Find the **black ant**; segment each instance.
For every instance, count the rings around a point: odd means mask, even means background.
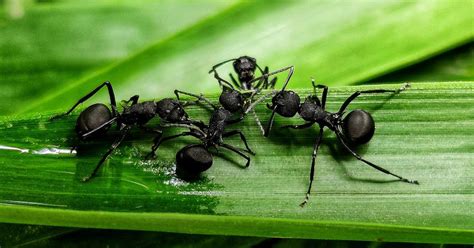
[[[389,90],[379,89],[373,90],[357,91],[347,98],[337,113],[330,113],[325,110],[328,91],[328,87],[324,85],[316,85],[312,79],[313,89],[323,89],[321,102],[316,94],[311,95],[306,98],[304,103],[300,104],[300,98],[297,93],[285,90],[286,84],[272,99],[272,105],[267,104],[267,107],[272,110],[272,113],[264,135],[268,136],[274,120],[274,114],[277,113],[285,117],[291,117],[298,113],[307,122],[300,125],[294,125],[284,126],[284,128],[302,129],[311,127],[315,124],[319,124],[319,133],[314,144],[310,174],[310,181],[307,193],[305,199],[300,205],[302,207],[308,202],[314,175],[315,162],[318,150],[321,143],[324,127],[327,127],[335,133],[338,139],[346,150],[359,160],[372,167],[382,172],[393,176],[404,182],[415,184],[420,184],[415,180],[410,180],[393,173],[371,162],[364,159],[358,154],[350,148],[350,144],[354,146],[364,144],[370,141],[375,131],[375,124],[373,118],[368,112],[358,109],[352,111],[344,117],[344,112],[350,103],[361,94],[374,94],[391,92],[397,94],[409,87],[408,83],[397,90]]]
[[[84,140],[90,138],[96,138],[106,133],[113,123],[117,123],[117,126],[120,131],[120,135],[114,142],[109,149],[103,156],[93,171],[89,176],[83,178],[82,181],[87,181],[96,175],[101,166],[107,158],[120,144],[129,133],[132,126],[137,126],[143,130],[161,135],[162,131],[159,129],[153,129],[145,126],[151,119],[158,115],[162,121],[169,123],[192,124],[198,126],[203,125],[203,122],[191,121],[183,108],[191,103],[182,103],[177,100],[166,98],[159,101],[147,101],[138,103],[139,95],[132,96],[128,101],[123,101],[125,105],[122,113],[118,113],[116,103],[114,91],[110,82],[104,82],[99,86],[78,101],[70,110],[65,113],[54,116],[50,120],[59,118],[69,114],[79,105],[94,95],[103,87],[107,87],[112,111],[104,104],[100,103],[91,105],[81,112],[77,119],[75,130],[80,140]]]
[[[209,73],[214,72],[214,77],[221,83],[225,83],[229,88],[233,89],[235,85],[236,89],[247,90],[263,89],[272,88],[275,86],[277,78],[273,78],[269,83],[267,78],[261,80],[255,85],[252,84],[255,82],[255,72],[257,68],[258,68],[262,76],[263,75],[270,73],[267,65],[263,71],[257,63],[255,58],[248,56],[242,56],[237,58],[227,60],[219,63],[213,66]],[[229,62],[233,62],[233,67],[235,72],[238,76],[238,82],[234,77],[231,72],[229,75],[233,83],[233,85],[226,80],[220,77],[216,70],[219,67]]]
[[[250,104],[256,94],[257,94],[264,89],[273,89],[276,83],[277,78],[275,77],[268,83],[268,77],[275,74],[288,70],[289,70],[289,74],[287,78],[287,82],[291,77],[294,70],[293,66],[286,67],[270,73],[267,65],[263,71],[257,63],[256,59],[248,56],[241,56],[241,57],[224,61],[213,66],[209,73],[214,73],[214,76],[218,81],[223,90],[219,98],[220,104],[227,110],[234,113],[241,111]],[[218,75],[217,68],[227,63],[233,61],[233,67],[238,76],[238,82],[234,77],[232,73],[229,74],[233,84],[232,84]],[[258,117],[252,108],[247,108],[248,110],[252,109],[253,114],[256,121],[262,132],[264,132],[263,127],[260,122]],[[257,67],[262,75],[256,78],[255,73]],[[258,82],[255,85],[254,82]]]
[[[192,136],[200,140],[202,144],[195,144],[186,146],[178,151],[176,155],[176,172],[179,177],[185,179],[194,179],[198,177],[200,173],[210,168],[212,164],[212,155],[209,151],[209,148],[213,147],[215,148],[222,147],[236,153],[247,160],[245,167],[250,166],[250,157],[245,154],[235,147],[229,144],[224,143],[223,138],[229,137],[235,135],[239,135],[246,148],[244,151],[255,156],[255,154],[249,147],[246,139],[243,133],[239,130],[225,131],[226,126],[240,122],[245,117],[242,115],[237,118],[228,110],[222,107],[215,106],[207,99],[202,96],[192,95],[208,103],[214,110],[210,118],[208,125],[203,125],[199,126],[194,124],[164,124],[165,127],[183,127],[190,130],[179,134],[166,137],[157,137],[150,153],[148,157],[154,157],[157,150],[162,143],[168,140],[184,136]],[[180,90],[176,92],[182,93]]]

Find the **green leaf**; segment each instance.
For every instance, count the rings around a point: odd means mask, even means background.
[[[218,1],[206,0],[197,2],[187,1],[183,2],[167,1],[140,3],[128,0],[120,3],[105,3],[101,1],[86,4],[82,1],[69,3],[37,4],[26,8],[24,17],[19,19],[10,19],[0,10],[0,86],[1,92],[0,113],[13,113],[20,107],[39,97],[44,97],[61,89],[69,84],[73,80],[104,66],[123,58],[150,44],[164,39],[170,35],[226,8],[234,3],[233,1]]]
[[[474,41],[468,44],[442,54],[417,64],[374,79],[369,81],[373,83],[388,82],[397,82],[416,81],[420,82],[439,81],[463,81],[472,80],[474,77]]]
[[[294,87],[304,87],[312,76],[329,85],[351,84],[364,81],[420,61],[452,48],[471,41],[473,37],[472,23],[474,19],[467,1],[428,1],[361,1],[356,4],[328,1],[282,1],[264,2],[244,1],[220,13],[151,46],[134,55],[75,81],[47,96],[25,105],[20,112],[57,109],[60,104],[71,104],[84,91],[103,81],[109,80],[116,86],[119,98],[127,98],[135,94],[148,98],[169,96],[174,88],[191,88],[206,92],[219,90],[216,83],[207,72],[210,66],[223,60],[245,54],[256,57],[260,63],[274,69],[293,64],[297,67],[293,83]],[[227,69],[223,68],[223,75]]]
[[[199,181],[188,183],[175,177],[173,164],[176,151],[187,144],[198,142],[192,139],[178,139],[161,146],[156,162],[141,160],[150,148],[153,137],[138,131],[134,131],[103,168],[98,176],[88,183],[81,183],[78,179],[90,172],[114,138],[116,131],[112,130],[106,139],[81,145],[76,155],[67,152],[76,141],[74,131],[75,115],[52,123],[48,121],[52,112],[0,118],[1,159],[0,164],[0,222],[117,229],[161,231],[200,234],[357,240],[402,241],[438,243],[474,243],[473,191],[474,129],[474,86],[472,82],[447,82],[441,83],[413,84],[411,88],[398,95],[383,94],[358,97],[349,109],[363,108],[372,113],[377,125],[376,134],[371,142],[358,150],[364,157],[395,173],[420,181],[420,186],[400,182],[361,163],[343,151],[332,132],[326,130],[317,160],[315,181],[309,206],[302,208],[298,206],[307,188],[312,146],[317,133],[316,128],[305,130],[284,130],[277,128],[283,125],[303,122],[297,118],[286,119],[278,116],[271,137],[267,139],[263,137],[251,116],[235,127],[245,133],[252,148],[257,152],[249,168],[241,169],[242,159],[221,149],[219,155],[214,155],[214,165]],[[375,89],[383,86],[331,87],[328,99],[328,110],[335,111],[352,92],[359,89]],[[206,120],[209,115],[208,111],[198,106],[188,109],[193,118]],[[270,112],[262,106],[257,107],[257,113],[263,122],[267,121]],[[242,147],[239,139],[225,139],[232,144]],[[396,89],[401,85],[383,85],[384,88]],[[303,90],[299,92],[302,97],[311,92]],[[180,130],[168,130],[167,135]]]

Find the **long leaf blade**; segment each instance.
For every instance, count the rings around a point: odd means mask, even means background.
[[[274,132],[269,139],[264,139],[254,121],[249,117],[240,125],[234,126],[246,134],[251,146],[257,153],[249,169],[240,169],[241,159],[221,150],[214,158],[214,165],[199,182],[188,183],[176,178],[173,163],[176,150],[196,140],[182,139],[165,144],[159,151],[159,161],[147,162],[141,159],[150,148],[152,136],[136,131],[113,156],[97,178],[89,183],[82,183],[77,179],[91,170],[104,150],[113,139],[113,132],[104,140],[83,145],[79,154],[57,154],[59,149],[68,149],[74,142],[74,116],[55,122],[48,122],[49,113],[3,118],[0,122],[0,140],[2,140],[0,182],[0,221],[7,222],[49,225],[167,231],[188,233],[338,239],[431,242],[450,243],[472,243],[474,221],[472,209],[474,205],[472,177],[473,173],[474,149],[474,88],[472,82],[452,82],[447,83],[416,84],[399,95],[377,95],[360,97],[349,107],[366,109],[373,114],[377,124],[376,135],[369,145],[357,150],[366,158],[394,172],[420,181],[421,185],[412,185],[395,181],[391,177],[369,168],[342,151],[333,134],[326,131],[317,161],[316,178],[310,203],[305,209],[299,207],[307,187],[311,152],[316,130],[280,130],[278,126],[302,121],[296,118],[286,119],[277,116]],[[333,112],[356,89],[392,88],[396,90],[400,85],[331,88],[327,108]],[[188,111],[193,118],[208,119],[208,111],[197,107]],[[269,113],[263,106],[258,106],[257,113],[265,123]],[[226,139],[232,144],[242,146],[238,139]],[[21,153],[13,148],[29,149]],[[302,97],[311,91],[300,91]]]

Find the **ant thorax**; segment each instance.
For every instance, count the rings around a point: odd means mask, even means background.
[[[333,114],[328,112],[323,109],[318,98],[315,96],[310,96],[306,98],[304,103],[300,105],[299,111],[299,115],[305,120],[309,122],[315,122],[323,126],[330,127],[331,131],[336,124],[338,118]]]
[[[213,112],[209,121],[209,124],[208,135],[210,139],[217,138],[221,139],[220,138],[220,137],[224,131],[225,126],[227,121],[231,118],[232,114],[231,112],[221,107],[217,109]]]
[[[123,112],[120,117],[120,121],[125,124],[131,125],[136,124],[144,124],[151,120],[151,119],[155,117],[156,113],[156,103],[153,101],[148,101],[140,103],[139,103],[132,105],[129,107],[124,108]]]

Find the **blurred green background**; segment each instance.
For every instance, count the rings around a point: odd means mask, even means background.
[[[0,6],[0,115],[14,116],[29,112],[64,109],[93,87],[106,80],[112,81],[119,100],[138,94],[144,99],[160,98],[172,95],[172,90],[178,88],[207,93],[217,92],[219,88],[207,72],[212,65],[223,60],[243,55],[255,56],[259,64],[275,69],[294,64],[296,69],[290,88],[304,88],[309,86],[309,78],[314,77],[327,85],[347,85],[415,81],[474,81],[474,0],[378,1],[227,1],[208,0],[192,1],[134,1],[130,0],[64,1],[2,0]],[[289,240],[195,235],[186,235],[137,232],[85,230],[4,224],[0,245],[36,244],[41,246],[58,245],[62,242],[72,246],[85,246],[84,239],[96,246],[153,246],[161,240],[170,246],[185,246],[191,242],[195,246],[233,246],[272,245],[276,247],[397,247],[393,244],[362,242]],[[224,75],[231,70],[229,66],[221,69]],[[107,95],[101,94],[95,100],[105,100]]]

